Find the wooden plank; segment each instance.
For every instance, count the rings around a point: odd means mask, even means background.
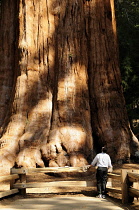
[[[107,187],[106,190],[113,193],[117,193],[122,194],[122,190],[121,189],[113,188],[109,187],[111,188]]]
[[[13,190],[3,191],[5,192],[0,192],[0,198],[1,198],[14,194],[18,193],[20,191],[17,189],[11,189]]]
[[[56,193],[70,193],[75,192],[73,193],[77,192],[81,192],[81,190],[84,190],[84,187],[74,188],[76,187],[72,188],[74,187],[46,187],[44,188],[29,188],[25,189],[27,190],[27,193],[35,194],[38,193],[36,194],[41,193],[46,194],[46,193],[48,194],[53,193],[51,194]],[[88,189],[87,187],[86,189]]]
[[[121,175],[110,173],[108,173],[108,178],[116,179],[117,180],[121,180]]]
[[[112,179],[110,178],[109,177],[106,185],[106,187],[110,187],[111,189],[112,185]]]
[[[139,181],[139,174],[132,172],[127,172],[129,181],[131,182],[135,182]]]
[[[26,184],[26,174],[21,174],[19,175],[21,184],[24,184],[22,185]],[[20,193],[20,194],[25,196],[26,194],[26,188],[21,188]],[[14,188],[14,183],[13,186]]]
[[[133,182],[133,186],[132,187],[136,189],[139,189],[139,182]],[[133,173],[139,174],[139,170],[132,170]]]
[[[10,180],[10,190],[14,189],[13,188],[13,184],[15,183],[15,179],[11,179],[13,180]],[[10,176],[12,176],[16,174],[11,174],[11,168],[10,171]],[[19,175],[18,176],[19,178]]]
[[[131,196],[135,197],[139,197],[139,190],[136,189],[131,187],[130,189],[129,187],[129,192]]]
[[[29,171],[25,168],[23,167],[21,168],[11,168],[11,174],[26,174],[26,171]]]
[[[54,173],[69,172],[84,172],[91,171],[89,172],[94,172],[97,170],[93,167],[88,168],[85,166],[81,167],[54,167],[38,168],[18,168],[20,169],[12,168],[11,170],[12,174],[16,174],[14,173],[21,174],[37,173]]]
[[[4,181],[8,181],[16,179],[20,178],[19,177],[19,175],[17,174],[11,174],[13,175],[1,176],[0,177],[0,182]]]
[[[128,199],[129,195],[128,197],[128,192],[127,177],[127,170],[123,170],[125,169],[121,170],[121,176],[122,190],[122,202],[123,204],[128,203]]]
[[[21,189],[28,188],[36,188],[51,187],[69,187],[67,186],[72,187],[93,187],[97,184],[92,181],[57,181],[55,182],[42,182],[38,183],[40,182],[34,183],[17,183],[12,186],[15,188]]]

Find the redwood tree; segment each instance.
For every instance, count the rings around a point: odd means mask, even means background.
[[[116,23],[114,13],[114,4],[113,0],[96,0],[92,1],[78,0],[67,0],[63,1],[59,0],[3,0],[1,6],[1,14],[0,26],[1,30],[0,39],[1,43],[0,56],[1,65],[0,66],[0,89],[1,93],[0,98],[0,111],[1,117],[0,121],[1,131],[0,167],[8,170],[15,165],[28,167],[61,166],[82,166],[87,164],[102,145],[107,145],[109,154],[111,155],[113,161],[124,160],[138,149],[138,145],[129,125],[125,105],[121,84],[121,79],[118,61],[118,56],[116,32]]]

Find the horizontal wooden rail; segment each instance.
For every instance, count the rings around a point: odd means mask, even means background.
[[[75,173],[93,172],[97,171],[95,167],[84,166],[80,167],[71,167],[67,166],[65,167],[56,167],[36,168],[12,168],[11,171],[11,175],[3,176],[0,177],[0,182],[5,181],[10,181],[10,190],[2,192],[0,192],[0,198],[13,194],[20,192],[23,195],[27,194],[26,193],[26,189],[29,188],[46,188],[55,187],[61,189],[67,187],[73,188],[74,187],[82,188],[83,187],[92,187],[96,186],[96,181],[86,181],[88,180],[82,181],[69,180],[67,181],[56,181],[42,182],[30,183],[26,183],[27,179],[26,175],[34,173],[66,173],[71,173],[71,172]],[[125,170],[121,170],[121,174],[108,173],[108,178],[117,180],[121,181],[121,189],[110,187],[109,186],[107,182],[107,191],[109,192],[122,194],[122,201],[123,203],[127,203],[131,201],[133,201],[134,197],[139,197],[139,190],[132,187],[131,187],[133,183],[139,181],[139,175],[138,171],[129,170],[123,169]],[[16,179],[20,179],[20,183],[15,183]],[[110,183],[111,185],[111,180]]]
[[[121,175],[110,173],[108,173],[108,178],[116,179],[117,180],[121,180]]]
[[[120,189],[108,187],[107,186],[106,190],[113,193],[117,193],[122,194],[122,190]]]
[[[1,191],[0,196],[9,195],[18,192],[18,189],[21,194],[25,195],[26,193],[26,189],[29,188],[43,188],[48,187],[46,188],[52,187],[56,187],[60,189],[67,187],[73,188],[74,187],[82,188],[83,187],[92,187],[96,186],[96,181],[86,181],[88,180],[82,181],[69,180],[67,181],[55,181],[30,183],[26,183],[27,179],[26,180],[26,175],[34,173],[66,173],[71,173],[71,172],[75,173],[82,172],[80,173],[89,172],[95,172],[97,168],[93,167],[86,166],[78,167],[71,167],[67,166],[65,167],[56,167],[36,168],[23,168],[25,167],[19,168],[12,168],[11,171],[11,175],[9,176],[4,176],[0,177],[0,181],[10,180],[10,187],[12,190],[6,192],[2,192]],[[122,171],[121,169],[121,174],[108,173],[108,178],[118,180],[121,182],[121,189],[110,187],[109,186],[107,182],[107,191],[109,192],[122,194],[122,203],[127,203],[131,201],[133,197],[139,197],[139,190],[135,189],[136,188],[131,187],[133,182],[135,182],[139,181],[139,175],[138,171],[123,169]],[[15,183],[16,178],[20,180],[20,183]],[[111,180],[110,183],[111,185]]]
[[[135,197],[139,197],[139,190],[136,189],[132,187],[130,189],[129,187],[129,192],[131,196]]]
[[[18,193],[20,191],[17,189],[11,189],[13,190],[9,190],[2,192],[0,192],[0,198],[1,198],[14,194]]]
[[[12,174],[10,175],[0,176],[0,182],[6,181],[10,181],[9,185],[10,183],[10,187],[11,187],[11,183],[15,181],[17,179],[19,179],[19,175],[17,174]],[[11,189],[9,190],[8,190],[0,192],[0,198],[6,197],[7,196],[18,193],[20,191],[17,189]]]
[[[86,168],[88,167],[84,167],[85,166],[81,167],[54,167],[38,168],[17,168],[19,169],[13,168],[11,169],[11,173],[13,174],[17,173],[15,174],[23,174],[38,173],[55,173],[70,172],[86,172],[88,171],[95,172],[96,169],[92,167],[88,169]]]
[[[13,187],[18,189],[31,188],[36,188],[51,187],[61,187],[59,188],[64,187],[91,187],[95,186],[95,183],[92,181],[57,181],[53,182],[53,181],[51,182],[42,182],[38,183],[40,182],[34,183],[17,183],[13,185]]]
[[[139,174],[132,172],[128,172],[127,175],[128,173],[128,178],[130,182],[135,182],[139,181]]]
[[[13,175],[1,176],[0,177],[0,182],[13,180],[14,179],[18,179],[19,177],[19,175],[17,174],[11,174]]]

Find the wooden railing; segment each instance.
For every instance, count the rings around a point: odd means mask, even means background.
[[[81,173],[89,171],[91,172],[95,172],[96,168],[90,168],[83,166],[85,167],[58,167],[38,168],[12,168],[11,171],[11,175],[7,176],[1,176],[0,178],[0,182],[9,180],[10,182],[10,190],[4,192],[0,192],[0,198],[16,193],[21,193],[19,194],[25,195],[26,193],[26,189],[29,188],[34,188],[55,187],[92,187],[96,185],[95,181],[90,181],[86,179],[85,181],[72,181],[74,180],[68,181],[54,181],[44,182],[30,183],[32,182],[27,183],[27,176],[28,174],[45,173],[62,173],[66,172],[70,173],[75,172],[81,172]],[[134,197],[139,197],[139,192],[137,184],[139,181],[139,171],[136,171],[123,169],[122,171],[121,169],[121,174],[108,173],[108,178],[112,179],[110,180],[119,180],[121,187],[120,189],[111,187],[107,187],[107,192],[117,193],[121,194],[123,204],[131,202],[134,200]],[[110,182],[114,183],[114,181]]]
[[[122,195],[122,202],[123,204],[128,203],[129,203],[133,202],[134,198],[135,197],[139,197],[139,190],[137,189],[138,187],[139,175],[139,171],[122,169],[121,172],[121,174],[119,175],[114,174],[110,173],[108,175],[109,178],[115,179],[120,181],[121,183],[121,189],[111,188],[107,188],[107,189],[109,192],[118,193]]]
[[[113,181],[111,179],[111,187],[108,187],[106,188],[108,192],[117,193],[122,194],[122,190],[117,188],[113,188],[112,185]],[[114,179],[115,180],[119,180],[121,183],[121,175],[112,173],[108,173],[108,178]]]
[[[26,177],[28,174],[37,173],[70,173],[74,172],[83,173],[88,171],[88,168],[84,166],[85,167],[57,167],[39,168],[31,168],[25,169],[27,168],[14,169],[16,168],[11,169],[11,174],[16,174],[18,173],[20,177],[20,183],[14,183],[12,187],[15,189],[18,189],[22,195],[25,195],[26,193],[26,189],[29,188],[35,188],[54,187],[90,187],[95,186],[94,181],[84,180],[86,181],[72,181],[74,180],[68,181],[56,181],[31,183],[27,183],[27,181]],[[95,172],[95,168],[90,168],[89,170],[93,172]]]
[[[123,191],[122,202],[124,203],[133,202],[134,198],[135,197],[139,197],[139,190],[136,188],[138,188],[139,176],[139,171],[137,170],[122,170],[122,179],[123,179],[122,181],[124,182],[122,190]]]
[[[10,181],[10,190],[8,190],[0,192],[0,198],[1,198],[14,194],[18,193],[19,191],[18,189],[14,189],[13,190],[12,183],[14,183],[16,179],[19,179],[19,175],[17,174],[10,174],[12,175],[2,176],[0,178],[0,182],[9,181]]]

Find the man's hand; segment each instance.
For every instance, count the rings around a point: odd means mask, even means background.
[[[92,166],[90,165],[86,165],[87,168],[90,168]]]
[[[83,166],[83,168],[84,172],[88,172],[87,171],[90,167],[92,165],[87,165]]]
[[[113,171],[113,170],[112,166],[111,168],[108,168],[108,171],[109,173]]]

